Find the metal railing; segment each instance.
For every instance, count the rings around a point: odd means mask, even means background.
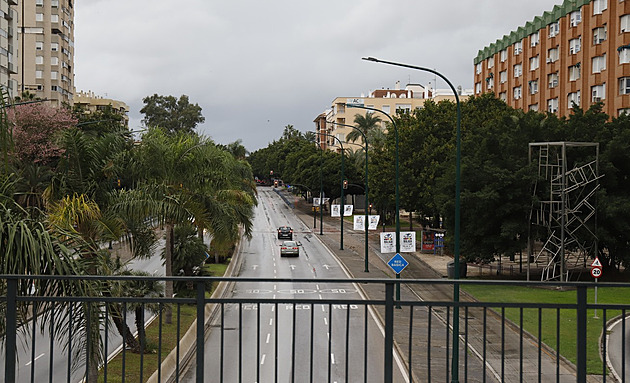
[[[464,381],[491,381],[586,382],[588,374],[598,376],[598,381],[626,381],[626,339],[621,334],[613,349],[609,339],[613,317],[625,335],[627,304],[597,304],[588,302],[587,295],[592,283],[557,283],[459,280],[462,290],[475,286],[504,288],[506,296],[516,285],[542,289],[533,291],[561,290],[571,297],[562,303],[484,302],[465,298],[460,301],[422,300],[422,291],[441,289],[452,292],[452,280],[360,279],[307,279],[116,277],[0,276],[0,305],[4,346],[0,354],[4,374],[0,378],[2,382],[82,381],[99,360],[99,381],[181,381],[185,374],[194,374],[196,381],[299,381],[392,382],[401,378],[405,381],[449,381],[450,336],[459,336],[461,341],[459,377]],[[190,297],[144,298],[98,294],[90,296],[39,296],[18,294],[24,286],[38,280],[91,281],[106,287],[108,283],[145,280],[186,282],[191,288]],[[115,315],[125,323],[134,315],[132,306],[144,310],[151,306],[155,308],[154,334],[133,353],[123,336],[116,366],[103,363],[104,357],[87,357],[114,348],[110,343],[118,333],[112,320]],[[208,283],[225,283],[233,297],[206,297]],[[453,309],[460,306],[460,334],[452,334]],[[599,283],[597,287],[611,290],[629,288],[630,284]],[[168,307],[173,311],[174,327],[166,331],[165,311]],[[398,282],[403,289],[403,298],[396,302],[394,291]],[[166,337],[182,338],[174,347],[166,347]],[[612,354],[622,361],[620,366],[610,370]],[[184,317],[196,320],[189,329]],[[144,372],[153,363],[156,371]],[[91,323],[98,328],[88,332]],[[595,339],[586,334],[599,334]]]

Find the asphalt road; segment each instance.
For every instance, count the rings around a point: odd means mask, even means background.
[[[332,382],[363,381],[367,373],[367,382],[383,382],[383,336],[372,312],[359,305],[299,304],[225,304],[222,317],[217,319],[205,345],[206,360],[204,382],[235,381],[250,382],[309,382],[328,381]],[[263,188],[259,190],[259,201],[254,222],[253,239],[241,246],[243,261],[238,275],[244,277],[310,279],[325,278],[347,278],[348,276],[333,255],[312,232],[271,189]],[[233,297],[256,299],[364,299],[354,283],[328,284],[315,282],[298,284],[290,282],[259,284],[251,282],[236,284],[231,293]],[[299,257],[280,257],[279,245],[283,241],[277,239],[277,226],[288,225],[294,228],[294,239],[301,243]],[[395,364],[395,382],[407,382],[401,371],[403,365]],[[182,381],[194,382],[195,372],[192,368]],[[369,327],[365,338],[365,322]]]

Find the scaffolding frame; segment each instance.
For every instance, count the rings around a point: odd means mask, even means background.
[[[587,260],[596,255],[598,250],[597,229],[597,203],[596,192],[599,188],[599,180],[602,176],[599,172],[599,143],[579,142],[546,142],[544,143],[529,143],[529,164],[535,158],[538,164],[538,176],[534,182],[532,196],[532,207],[530,213],[528,236],[528,250],[527,279],[530,280],[530,266],[532,259],[536,264],[543,263],[542,281],[556,280],[565,281],[570,280],[570,268],[567,262],[567,249],[571,250],[571,259],[574,270],[580,263],[584,269]],[[546,227],[547,236],[541,249],[533,256],[532,226]],[[588,154],[590,148],[594,149],[594,153]],[[575,150],[578,148],[586,148],[586,150]]]

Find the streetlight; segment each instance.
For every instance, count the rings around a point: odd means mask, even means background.
[[[395,218],[396,234],[395,246],[396,254],[400,255],[400,236],[399,189],[399,142],[397,126],[393,118],[387,113],[379,109],[355,104],[346,104],[347,107],[351,107],[369,110],[384,114],[391,122],[394,129],[395,137]],[[400,284],[396,283],[396,300],[400,302]],[[396,272],[396,279],[400,279],[400,274]]]
[[[368,143],[366,134],[360,129],[352,125],[344,124],[340,123],[332,122],[333,125],[345,126],[353,129],[359,132],[362,136],[364,140],[365,162],[365,180],[364,184],[365,202],[365,219],[364,223],[365,231],[365,256],[364,254],[365,267],[364,271],[369,273],[368,250],[368,207],[369,204],[368,199],[369,198],[368,191]]]
[[[461,107],[458,92],[450,81],[442,74],[432,69],[428,68],[393,62],[386,61],[371,57],[361,58],[367,61],[369,61],[413,69],[432,73],[443,79],[449,86],[453,92],[456,100],[457,111],[456,130],[456,183],[455,212],[454,255],[455,259],[454,266],[454,285],[453,300],[456,303],[453,308],[453,356],[451,368],[452,370],[452,378],[451,382],[455,383],[459,381],[458,377],[459,349],[459,285],[456,281],[459,279],[460,233],[460,195],[461,153]]]
[[[340,212],[341,219],[340,234],[340,250],[343,250],[343,232],[344,210],[345,210],[344,205],[344,190],[343,186],[344,176],[344,149],[343,144],[341,140],[335,136],[330,134],[319,132],[315,132],[316,134],[325,135],[331,137],[335,139],[339,142],[342,151],[341,154],[341,193],[340,197],[341,201]],[[320,212],[322,204],[320,199]]]
[[[292,183],[291,186],[303,187],[303,188],[307,189],[307,191],[311,193],[311,197],[313,197],[313,194],[311,189],[305,185],[302,184]],[[315,228],[317,227],[316,222],[316,213],[315,209],[313,209],[314,227]],[[321,225],[321,222],[320,223]]]

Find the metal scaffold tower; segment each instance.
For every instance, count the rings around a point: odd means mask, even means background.
[[[599,143],[565,142],[529,143],[529,162],[536,161],[538,166],[538,177],[534,183],[532,205],[530,215],[528,271],[529,278],[529,262],[533,253],[533,236],[541,239],[542,247],[534,255],[533,260],[538,265],[542,265],[543,269],[541,280],[546,281],[554,280],[569,281],[571,270],[582,270],[586,265],[586,261],[597,254],[597,237],[596,192],[599,188]]]

